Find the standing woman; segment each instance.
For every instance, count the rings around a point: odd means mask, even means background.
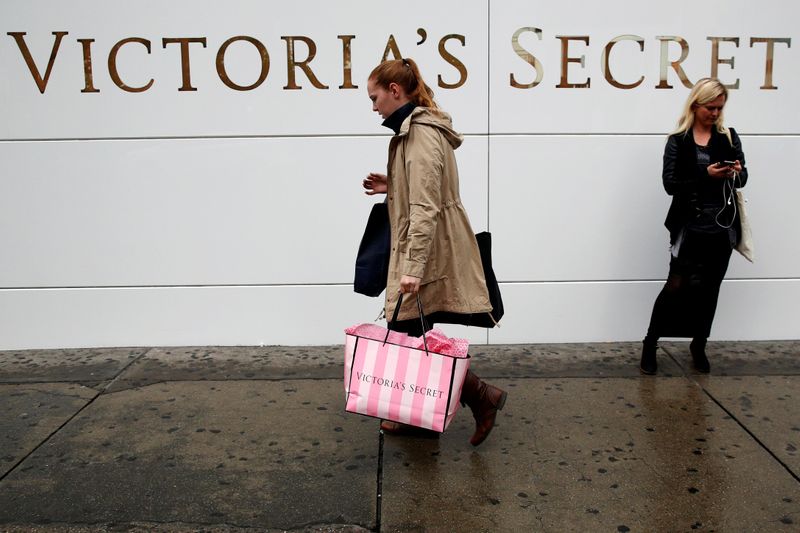
[[[385,306],[386,317],[392,316],[400,294],[419,295],[425,315],[425,331],[430,330],[435,322],[468,323],[471,315],[490,312],[492,308],[486,286],[477,243],[459,194],[459,180],[454,150],[462,144],[463,137],[453,130],[450,116],[439,109],[414,60],[403,59],[385,61],[375,68],[369,76],[367,88],[374,110],[384,119],[383,125],[395,132],[389,143],[388,174],[370,173],[363,183],[367,194],[386,193],[391,231],[391,247]],[[460,401],[471,408],[477,427],[469,442],[475,446],[483,442],[493,428],[497,412],[505,403],[507,393],[484,382],[469,370],[464,382]],[[415,298],[405,298],[392,329],[416,336],[424,334]],[[398,434],[414,432],[409,426],[384,420],[380,426],[385,432]]]
[[[663,185],[672,200],[665,223],[670,234],[671,254],[669,273],[666,283],[655,302],[648,331],[643,343],[640,369],[643,374],[655,374],[657,370],[656,350],[659,336],[691,337],[690,351],[694,369],[702,373],[709,373],[710,366],[705,349],[715,314],[720,286],[726,272],[731,254],[742,235],[734,190],[746,184],[748,176],[740,140],[735,131],[723,125],[723,111],[728,95],[727,88],[715,79],[705,78],[698,81],[691,91],[676,130],[668,138],[663,157]]]

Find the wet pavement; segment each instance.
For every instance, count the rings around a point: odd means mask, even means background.
[[[710,343],[711,376],[693,373],[686,343],[664,342],[659,350],[659,376],[638,375],[639,343],[473,346],[473,370],[510,393],[491,438],[476,449],[467,443],[473,427],[469,410],[462,410],[440,439],[380,436],[377,420],[344,413],[342,347],[246,347],[126,348],[0,352],[0,532],[179,531],[347,532],[380,531],[447,532],[590,531],[799,531],[800,520],[800,341]]]

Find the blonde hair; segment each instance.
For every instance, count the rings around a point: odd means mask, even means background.
[[[671,133],[684,133],[688,131],[693,127],[695,116],[695,110],[697,106],[705,105],[722,95],[727,103],[728,95],[728,90],[719,80],[712,78],[701,78],[693,87],[685,103],[682,114],[678,121],[677,128]],[[716,131],[725,135],[732,144],[730,131],[724,125],[723,113],[722,109],[715,124]]]
[[[391,82],[399,85],[414,104],[420,106],[438,110],[438,106],[433,99],[433,91],[425,83],[415,61],[409,58],[389,60],[383,62],[373,69],[368,78],[384,89],[388,89]]]

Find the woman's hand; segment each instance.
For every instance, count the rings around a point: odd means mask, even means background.
[[[708,174],[711,178],[722,179],[732,178],[734,174],[734,171],[741,172],[742,167],[740,161],[736,160],[734,166],[729,166],[721,162],[715,163],[707,167]]]
[[[381,193],[385,194],[388,188],[387,183],[387,176],[382,174],[371,172],[362,182],[363,187],[367,190],[364,192],[368,195],[381,194]]]
[[[400,282],[400,287],[399,292],[406,294],[414,294],[418,293],[420,286],[421,278],[416,277],[407,275],[402,275]]]

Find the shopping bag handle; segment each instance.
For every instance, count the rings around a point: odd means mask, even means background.
[[[418,293],[416,293],[416,300],[422,327],[422,335],[424,347],[426,355],[430,355],[428,351],[427,342],[425,335],[426,330],[425,326],[424,315],[420,298]],[[384,345],[386,344],[392,324],[396,322],[398,317],[400,308],[403,300],[403,293],[399,293],[399,297],[390,322],[389,322],[386,335],[384,341]]]

